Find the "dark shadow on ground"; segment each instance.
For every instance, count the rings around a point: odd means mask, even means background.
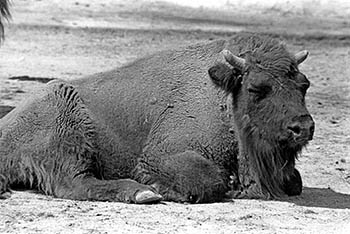
[[[6,115],[8,113],[16,107],[11,106],[1,105],[0,106],[0,119]]]
[[[301,206],[316,207],[328,208],[337,209],[350,209],[350,194],[344,194],[336,192],[331,189],[323,188],[314,188],[304,187],[301,196],[289,197],[281,200],[294,203]]]
[[[26,75],[24,76],[16,76],[8,78],[11,80],[28,81],[34,81],[42,83],[47,83],[52,80],[57,79],[55,78],[39,77],[31,77]]]

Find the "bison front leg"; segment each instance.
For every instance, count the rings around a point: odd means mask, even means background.
[[[108,180],[100,180],[92,176],[88,175],[81,175],[69,181],[62,182],[56,187],[54,192],[56,197],[68,199],[79,200],[111,201],[123,202],[130,203],[143,204],[159,202],[163,198],[155,190],[155,189],[149,186],[140,184],[135,181],[130,179]]]
[[[180,202],[199,203],[221,201],[227,191],[227,187],[220,170],[213,162],[205,158],[199,154],[193,151],[185,151],[185,152],[172,155],[165,155],[157,157],[153,156],[144,156],[135,169],[135,179],[141,183],[153,186],[164,198],[164,200]]]

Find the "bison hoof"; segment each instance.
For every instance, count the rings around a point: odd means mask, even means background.
[[[162,196],[158,194],[151,191],[140,191],[142,192],[138,192],[135,197],[135,202],[138,204],[144,204],[155,203],[160,202],[163,198]]]

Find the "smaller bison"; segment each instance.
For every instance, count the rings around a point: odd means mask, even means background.
[[[194,45],[181,49],[165,51],[140,59],[114,70],[71,81],[54,80],[0,120],[0,194],[6,198],[11,187],[20,186],[36,189],[46,194],[69,199],[150,203],[162,200],[195,203],[221,201],[226,195],[249,198],[273,198],[285,195],[296,195],[301,193],[302,185],[300,174],[295,168],[295,160],[303,148],[313,137],[314,123],[305,105],[305,95],[309,85],[308,78],[298,70],[298,66],[309,54],[305,51],[293,54],[288,51],[283,43],[270,37],[247,33],[240,33],[229,39]]]

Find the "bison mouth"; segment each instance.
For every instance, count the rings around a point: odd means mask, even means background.
[[[304,139],[300,139],[298,140],[291,138],[286,138],[288,139],[283,139],[278,141],[278,147],[283,155],[284,152],[299,152],[307,145],[309,141]]]
[[[307,131],[302,131],[298,129],[288,130],[286,134],[283,135],[278,137],[278,142],[279,148],[285,151],[294,151],[299,152],[313,139],[314,127]]]

